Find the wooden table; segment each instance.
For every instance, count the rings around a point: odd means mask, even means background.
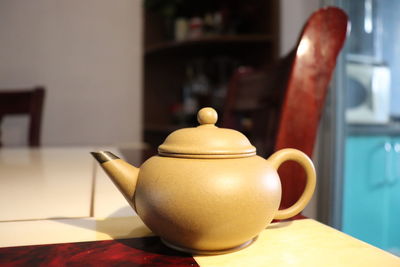
[[[247,248],[234,253],[214,256],[194,256],[177,252],[164,246],[141,221],[89,154],[94,148],[48,148],[36,150],[20,149],[0,149],[0,265],[26,266],[45,265],[91,265],[95,266],[125,264],[133,266],[294,266],[400,266],[399,258],[311,219],[299,220],[272,224],[262,232],[256,242]],[[142,162],[141,150],[130,150],[130,153],[125,152],[131,162]]]

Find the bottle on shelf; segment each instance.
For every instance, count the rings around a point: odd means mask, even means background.
[[[186,123],[190,123],[193,117],[196,113],[198,109],[198,103],[193,91],[193,77],[194,75],[192,66],[188,65],[186,68],[186,80],[183,86],[183,111]]]

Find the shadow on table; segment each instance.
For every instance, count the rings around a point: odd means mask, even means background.
[[[89,217],[88,218],[60,220],[60,222],[70,225],[90,230],[94,230],[98,233],[99,239],[107,239],[107,237],[111,237],[116,242],[124,246],[143,251],[151,254],[155,254],[167,256],[191,257],[191,255],[186,253],[180,252],[172,249],[163,244],[159,237],[154,235],[143,223],[138,216],[122,217],[115,217],[120,214],[124,214],[123,209],[125,208],[121,208],[106,218],[102,219],[97,219]],[[101,241],[92,241],[96,243]]]
[[[103,219],[88,218],[84,218],[77,220],[63,220],[62,223],[63,223],[90,230],[96,231],[99,240],[106,239],[110,237],[119,244],[130,248],[142,251],[145,253],[176,257],[191,257],[191,255],[170,248],[163,244],[160,238],[152,233],[150,229],[147,228],[138,216],[122,217],[117,217],[122,214],[127,214],[124,211],[125,207],[117,210],[108,217]],[[293,221],[282,221],[278,223],[273,223],[266,227],[266,231],[270,230],[288,227]]]
[[[293,221],[281,221],[278,223],[273,223],[267,226],[266,228],[267,230],[270,229],[275,229],[287,227],[291,224],[292,224]]]

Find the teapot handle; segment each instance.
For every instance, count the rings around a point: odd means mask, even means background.
[[[268,160],[277,171],[278,169],[283,162],[290,160],[294,161],[300,164],[304,169],[306,173],[307,179],[306,185],[304,191],[298,201],[290,207],[282,210],[278,210],[274,218],[279,220],[286,219],[290,218],[299,213],[303,210],[310,200],[314,192],[316,184],[316,174],[314,166],[310,158],[304,153],[299,150],[287,148],[288,149],[283,149],[276,152],[269,157]]]

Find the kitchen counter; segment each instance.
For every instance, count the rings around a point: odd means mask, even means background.
[[[383,124],[348,124],[347,127],[347,134],[352,136],[357,135],[381,135],[396,136],[400,136],[400,122],[389,122],[391,123]]]

